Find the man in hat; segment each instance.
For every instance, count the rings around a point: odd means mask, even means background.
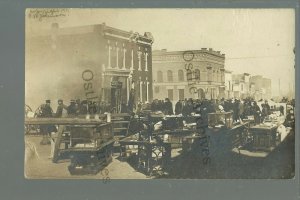
[[[164,114],[169,115],[173,115],[174,114],[173,111],[173,107],[172,102],[168,99],[170,98],[166,98],[165,100],[164,107]]]
[[[63,100],[61,99],[58,100],[58,105],[55,115],[55,117],[59,118],[60,117],[66,117],[67,113],[67,105],[66,107],[63,103]]]
[[[190,116],[193,111],[194,107],[193,109],[193,102],[192,98],[189,98],[184,105],[182,110],[182,114],[185,116]]]
[[[41,142],[39,143],[42,145],[50,144],[50,142],[48,136],[52,133],[50,132],[55,132],[57,131],[55,126],[53,125],[40,125],[40,129],[42,134],[43,134],[43,138]],[[51,101],[50,100],[46,100],[46,104],[42,105],[41,108],[41,112],[40,117],[43,118],[49,118],[53,117],[53,111],[50,105],[51,103]]]
[[[259,124],[260,122],[261,111],[259,107],[256,102],[257,101],[253,101],[252,104],[252,108],[251,106],[252,113],[254,116],[254,118],[255,124]]]
[[[239,114],[239,105],[240,103],[238,99],[235,99],[232,108],[233,106],[233,119],[236,123],[238,121],[240,117]]]
[[[270,105],[268,104],[268,100],[265,100],[265,104],[264,104],[267,114],[270,115],[271,113]]]
[[[76,110],[76,114],[79,115],[81,110],[81,100],[80,99],[76,99],[75,106]]]
[[[75,100],[71,100],[70,103],[71,104],[67,107],[68,115],[73,116],[77,115],[76,114],[76,109]]]
[[[46,100],[46,104],[42,105],[41,110],[41,117],[46,117],[44,118],[48,117],[52,117],[53,115],[53,111],[50,105],[51,103],[51,101],[50,100]]]
[[[177,115],[182,114],[183,104],[182,106],[182,102],[183,101],[179,100],[178,101],[175,105],[175,115]]]
[[[82,115],[86,115],[88,113],[87,104],[87,100],[83,100],[82,102],[81,100],[80,110],[79,114]]]
[[[88,111],[90,115],[92,115],[96,114],[97,110],[96,105],[95,106],[94,102],[90,101],[88,101]]]

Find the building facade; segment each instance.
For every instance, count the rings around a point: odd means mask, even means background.
[[[233,71],[225,70],[225,97],[226,99],[233,98],[233,85],[232,72]]]
[[[234,74],[232,75],[233,91],[233,97],[236,98],[242,99],[247,97],[250,96],[250,89],[249,91],[250,85],[250,74],[246,73],[242,73],[244,74]]]
[[[185,51],[173,51],[169,52],[165,49],[161,50],[153,51],[152,55],[153,69],[152,67],[153,77],[153,99],[161,99],[168,98],[172,101],[176,101],[187,98],[202,99],[216,99],[225,97],[225,75],[224,70],[225,54],[221,54],[219,51],[215,51],[211,49],[203,48],[201,50]]]
[[[250,92],[252,97],[257,100],[262,99],[268,99],[272,98],[272,92],[271,79],[265,78],[264,77],[260,75],[255,75],[257,76],[251,76],[250,81]]]
[[[93,101],[105,101],[113,104],[120,103],[127,104],[129,98],[130,90],[134,88],[135,93],[134,97],[136,101],[152,101],[152,48],[153,38],[150,32],[145,32],[142,36],[138,33],[130,32],[110,27],[103,23],[101,24],[76,27],[60,28],[58,24],[53,24],[49,30],[26,36],[26,102],[35,104],[37,102],[43,102],[45,98],[56,100],[60,98],[67,100],[76,98],[85,99]]]

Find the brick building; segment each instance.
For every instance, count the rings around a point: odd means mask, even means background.
[[[26,35],[26,103],[30,105],[38,105],[46,99],[51,99],[55,101],[59,98],[66,100],[77,98],[95,101],[103,101],[115,103],[120,102],[127,104],[131,87],[135,89],[135,100],[148,101],[152,101],[152,48],[153,38],[150,32],[145,32],[143,36],[138,33],[125,31],[107,26],[104,24],[91,25],[75,27],[60,28],[58,24],[53,24],[51,29]]]
[[[201,50],[187,51],[171,51],[169,53],[166,49],[153,51],[152,55],[153,65],[152,72],[153,70],[153,99],[163,99],[168,97],[172,101],[177,101],[180,99],[190,98],[201,99],[205,98],[210,99],[217,99],[225,96],[225,83],[224,70],[225,55],[211,49],[203,48]],[[186,65],[192,65],[193,67],[190,74],[186,69]],[[191,58],[185,58],[183,57],[190,53]]]

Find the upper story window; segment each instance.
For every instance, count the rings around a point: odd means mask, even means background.
[[[162,71],[158,71],[157,74],[157,82],[163,82],[163,75]]]
[[[178,70],[178,81],[184,81],[184,74],[183,70]]]
[[[173,72],[170,70],[168,70],[167,73],[167,78],[168,82],[172,82],[173,80]]]
[[[195,70],[194,74],[195,72],[194,77],[195,75],[195,80],[200,80],[200,70],[199,69],[195,69]]]
[[[202,70],[200,76],[200,80],[203,81],[207,81],[207,76],[208,76],[206,68],[205,68],[203,69]]]

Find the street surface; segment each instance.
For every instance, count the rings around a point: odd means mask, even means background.
[[[220,147],[220,142],[215,137],[211,143],[210,151],[211,153],[211,160],[209,164],[204,165],[201,158],[192,154],[181,155],[179,150],[172,150],[173,157],[167,174],[158,178],[187,179],[286,179],[293,178],[294,174],[294,133],[290,133],[284,141],[271,152],[254,152],[238,154],[237,152],[229,151]],[[117,154],[114,155],[113,160],[106,168],[106,174],[100,172],[96,175],[87,175],[71,176],[67,168],[69,164],[69,160],[64,160],[54,163],[49,159],[50,151],[50,145],[40,145],[41,136],[25,136],[26,155],[25,174],[26,178],[41,179],[93,179],[103,179],[105,175],[111,179],[147,179],[156,177],[149,177],[137,171],[125,160],[119,159]]]

